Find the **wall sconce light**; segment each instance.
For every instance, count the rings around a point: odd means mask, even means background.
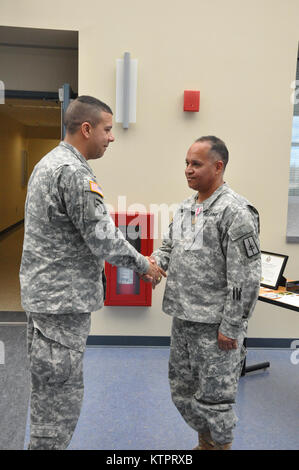
[[[117,123],[123,123],[123,129],[129,129],[129,123],[136,123],[136,106],[137,84],[137,59],[130,59],[130,52],[124,52],[124,59],[116,59],[116,114],[115,119]]]

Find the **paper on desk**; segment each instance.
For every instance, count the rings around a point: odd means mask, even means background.
[[[286,292],[282,293],[272,292],[264,292],[260,295],[263,297],[275,300],[279,302],[294,306],[299,307],[299,294],[297,294]]]
[[[273,293],[263,293],[262,296],[268,298],[273,299],[277,299],[281,297],[279,294]]]
[[[299,307],[299,295],[291,293],[292,294],[281,295],[280,293],[278,301],[286,304],[294,306]]]

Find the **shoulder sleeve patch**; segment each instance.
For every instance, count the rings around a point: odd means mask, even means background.
[[[90,191],[91,191],[98,194],[102,197],[104,197],[103,193],[102,188],[99,187],[98,184],[91,180],[89,181]]]
[[[255,255],[259,253],[260,251],[255,240],[253,236],[248,236],[250,237],[244,238],[243,242],[246,250],[247,256],[250,258]]]

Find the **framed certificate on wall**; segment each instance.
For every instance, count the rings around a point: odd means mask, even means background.
[[[282,283],[283,277],[283,273],[289,256],[286,255],[263,251],[261,251],[262,273],[261,286],[270,288],[276,290],[279,285],[283,285]]]

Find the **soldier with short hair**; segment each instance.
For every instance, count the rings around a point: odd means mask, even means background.
[[[168,273],[163,302],[163,311],[173,317],[169,366],[169,377],[172,399],[185,421],[198,432],[199,443],[196,449],[209,450],[230,450],[233,439],[233,430],[237,419],[232,406],[235,401],[238,382],[246,352],[243,345],[248,322],[258,298],[261,274],[261,266],[259,242],[259,218],[257,210],[244,198],[233,191],[222,178],[228,159],[228,151],[223,141],[214,136],[203,136],[188,149],[185,173],[189,187],[197,192],[180,204],[161,246],[150,257]]]
[[[105,205],[103,193],[87,160],[101,158],[109,144],[115,140],[112,134],[112,111],[106,104],[90,96],[80,96],[69,105],[65,115],[66,137],[60,144],[40,160],[34,169],[29,181],[25,209],[25,231],[20,273],[22,305],[28,316],[28,350],[31,374],[31,429],[29,450],[67,449],[79,417],[83,396],[83,356],[90,327],[90,313],[103,307],[103,279],[104,259],[114,265],[129,268],[143,275],[147,272],[157,280],[164,272],[135,250],[115,226]]]

